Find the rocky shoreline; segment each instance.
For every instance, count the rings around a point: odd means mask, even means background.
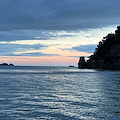
[[[89,56],[89,60],[85,61],[85,57],[84,56],[80,57],[79,63],[78,64],[78,68],[82,68],[97,69],[115,70],[120,70],[120,26],[117,26],[117,29],[114,34],[109,34],[105,37],[103,37],[103,40],[98,43],[97,48],[96,48],[94,53],[92,54],[94,55]]]

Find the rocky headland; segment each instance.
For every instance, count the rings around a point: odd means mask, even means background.
[[[114,34],[109,34],[105,37],[103,37],[103,40],[99,42],[99,45],[98,43],[97,47],[94,52],[93,55],[89,56],[89,60],[85,61],[85,57],[80,57],[79,63],[78,64],[78,68],[83,68],[98,69],[114,70],[120,70],[120,26],[117,26],[117,29]]]

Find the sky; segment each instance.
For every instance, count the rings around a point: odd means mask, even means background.
[[[73,65],[77,66],[78,61],[80,56],[86,56],[86,58],[91,55],[94,51],[97,45],[102,39],[104,37],[109,33],[114,33],[118,25],[120,25],[120,0],[1,0],[0,3],[0,63],[6,62],[8,63],[12,63],[16,65],[20,65],[29,66],[29,65],[36,66],[54,66],[52,65],[59,66],[64,66]]]

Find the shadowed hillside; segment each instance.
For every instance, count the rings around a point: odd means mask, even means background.
[[[104,69],[116,69],[116,70],[120,69],[120,26],[118,26],[117,29],[114,34],[109,34],[105,37],[103,37],[103,40],[98,43],[100,44],[98,44],[96,49],[95,50],[94,54],[90,56],[88,61],[87,62],[81,61],[79,61],[78,66],[80,68],[89,68]]]

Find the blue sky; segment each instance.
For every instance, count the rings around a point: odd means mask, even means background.
[[[105,36],[109,33],[114,32],[117,26],[119,25],[120,17],[119,12],[120,14],[120,1],[118,0],[59,0],[1,0],[0,3],[0,53],[1,51],[0,58],[0,62],[13,62],[18,65],[22,65],[26,65],[26,63],[24,64],[24,58],[28,59],[27,63],[31,65],[42,65],[40,64],[48,65],[62,65],[63,63],[57,62],[56,56],[61,59],[66,57],[64,65],[68,65],[68,56],[70,60],[72,55],[75,58],[71,64],[76,64],[79,56],[83,55],[88,56],[93,53],[96,46],[99,41]],[[31,63],[30,59],[35,58],[33,59],[38,59],[42,58],[48,56],[41,62],[35,62]],[[56,63],[51,61],[47,62],[50,57],[56,58]],[[23,60],[21,64],[21,59]]]

